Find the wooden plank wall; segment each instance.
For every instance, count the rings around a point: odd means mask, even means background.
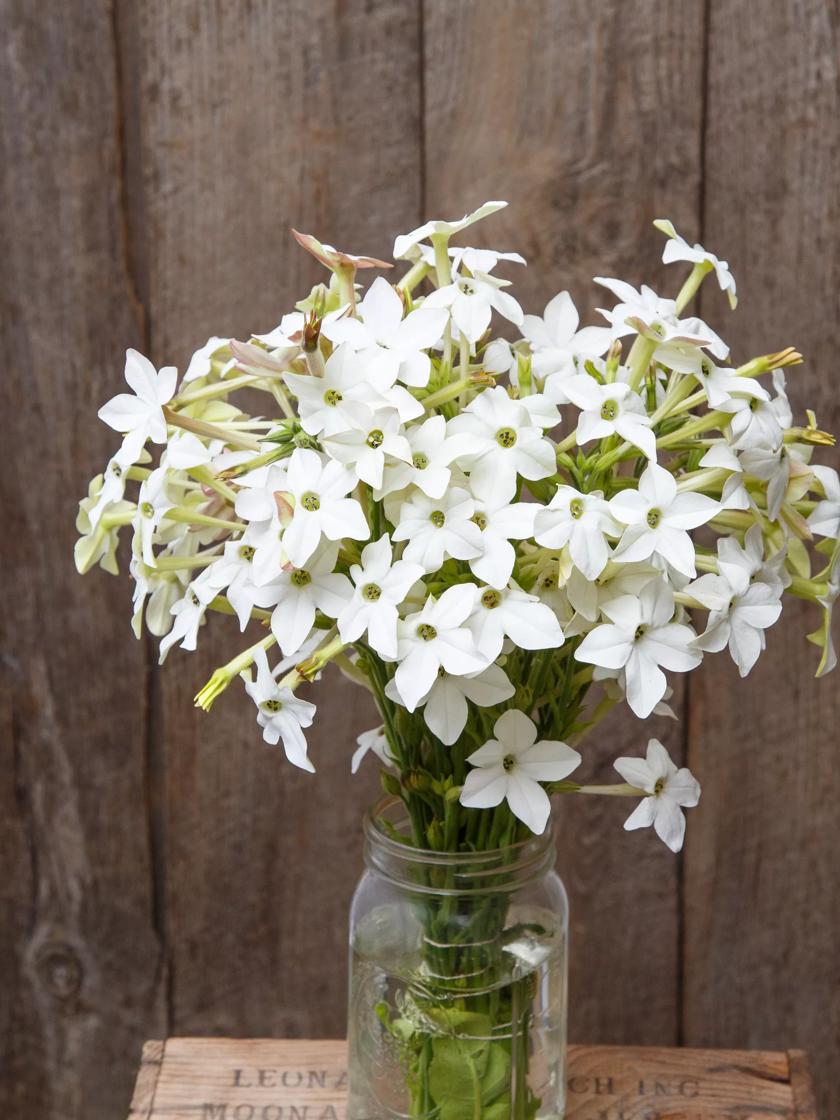
[[[3,470],[2,649],[0,804],[0,1110],[8,1120],[112,1120],[126,1112],[142,1039],[167,1033],[326,1036],[343,1032],[345,911],[359,867],[358,817],[376,789],[373,773],[346,782],[351,737],[372,719],[364,699],[335,677],[313,740],[317,779],[293,770],[259,743],[246,702],[234,690],[205,718],[189,702],[216,658],[175,652],[159,674],[154,647],[130,638],[128,584],[97,573],[80,582],[71,566],[75,502],[113,444],[93,413],[120,385],[122,348],[137,344],[159,362],[182,362],[208,334],[267,329],[317,274],[285,234],[292,223],[351,250],[388,254],[392,237],[428,216],[460,214],[486,197],[507,197],[512,205],[475,237],[529,258],[519,288],[532,311],[563,286],[589,305],[596,272],[663,281],[651,219],[664,214],[732,260],[743,302],[735,318],[713,292],[702,307],[741,354],[798,344],[810,363],[790,376],[796,407],[814,403],[824,426],[840,427],[833,361],[840,307],[840,164],[837,0],[761,0],[699,0],[81,0],[43,5],[1,0],[3,64],[0,73],[4,279]],[[622,834],[622,806],[563,805],[559,859],[574,905],[572,1037],[580,1041],[810,1049],[825,1112],[839,1105],[840,890],[834,864],[840,829],[837,680],[812,681],[813,652],[801,642],[802,611],[771,634],[769,654],[745,684],[723,658],[710,661],[675,698],[684,720],[656,729],[698,774],[706,790],[681,861],[644,834]],[[586,759],[591,775],[605,776],[614,755],[643,743],[648,732],[630,717],[614,721]]]

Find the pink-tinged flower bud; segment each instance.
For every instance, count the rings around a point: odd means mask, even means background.
[[[322,322],[322,318],[313,310],[307,316],[304,323],[302,342],[302,347],[305,353],[311,353],[318,349]]]
[[[281,526],[285,528],[291,522],[294,512],[294,500],[291,494],[279,491],[274,491],[274,498],[280,520]]]
[[[340,251],[327,244],[323,244],[311,234],[304,234],[292,228],[292,234],[300,246],[308,252],[323,265],[333,271],[350,268],[354,269],[367,268],[393,268],[392,264],[373,257],[363,256],[358,256]]]
[[[282,372],[287,366],[263,348],[252,343],[235,340],[230,340],[230,347],[232,355],[236,359],[237,367],[246,372],[265,370],[272,372]]]

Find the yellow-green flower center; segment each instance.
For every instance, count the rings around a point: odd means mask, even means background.
[[[368,446],[372,449],[376,449],[380,447],[384,439],[384,435],[382,431],[378,429],[374,429],[369,433],[366,441]]]
[[[439,509],[431,512],[429,519],[435,527],[442,528],[445,524],[445,513]]]
[[[485,608],[492,609],[498,607],[502,600],[500,592],[494,589],[487,589],[482,593],[480,601]]]
[[[291,574],[290,579],[291,583],[300,588],[307,586],[311,583],[312,578],[309,572],[304,569],[294,569]]]
[[[380,587],[375,583],[367,583],[362,589],[362,597],[368,601],[375,602],[380,599],[382,592]]]
[[[310,492],[308,492],[302,496],[301,502],[302,508],[309,512],[314,512],[320,510],[320,500],[317,494]]]
[[[421,623],[417,628],[417,634],[423,641],[431,641],[437,637],[437,632],[434,626],[428,623]]]
[[[496,439],[500,446],[506,449],[510,449],[514,447],[517,441],[517,434],[514,429],[507,427],[502,427],[496,434]]]

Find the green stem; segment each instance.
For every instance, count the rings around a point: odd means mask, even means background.
[[[243,449],[261,451],[260,443],[251,437],[237,432],[233,432],[226,428],[191,417],[174,411],[167,406],[163,406],[163,412],[167,423],[187,431],[213,439],[219,439],[229,444]]]
[[[680,315],[696,293],[705,277],[714,268],[710,262],[705,261],[695,264],[689,276],[684,283],[675,301],[677,314]]]

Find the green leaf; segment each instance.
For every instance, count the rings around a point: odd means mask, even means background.
[[[511,1099],[508,1093],[505,1096],[484,1110],[482,1114],[482,1120],[510,1120]]]
[[[483,1041],[452,1038],[442,1038],[433,1040],[433,1057],[429,1067],[429,1087],[439,1110],[440,1120],[481,1120],[481,1086],[476,1063],[486,1045]]]
[[[510,1088],[511,1064],[510,1054],[506,1046],[500,1042],[490,1043],[487,1053],[486,1067],[481,1078],[481,1087],[482,1103],[489,1104],[494,1102],[500,1093],[505,1093]],[[486,1116],[482,1116],[482,1120],[486,1120]]]
[[[432,1042],[433,1056],[429,1069],[429,1088],[439,1109],[440,1120],[488,1120],[501,1120],[509,1111],[510,1057],[506,1044],[485,1038],[455,1038],[437,1038]],[[481,1020],[484,1016],[459,1013],[466,1017]]]
[[[490,1019],[487,1015],[475,1012],[467,1011],[456,1008],[426,1007],[425,1014],[435,1025],[440,1031],[448,1036],[462,1036],[468,1041],[483,1041],[491,1032],[492,1027]]]

